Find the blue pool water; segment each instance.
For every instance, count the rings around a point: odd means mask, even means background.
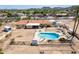
[[[51,40],[59,40],[57,39],[61,36],[59,34],[51,32],[42,32],[38,34],[39,37],[44,39]]]

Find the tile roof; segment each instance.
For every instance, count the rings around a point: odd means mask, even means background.
[[[47,20],[21,20],[15,23],[18,24],[22,24],[33,23],[37,23],[44,24],[48,24],[50,22]]]
[[[29,23],[36,23],[45,24],[50,22],[47,20],[29,20]]]
[[[28,22],[28,20],[21,20],[17,22],[15,23],[17,24],[27,24]]]

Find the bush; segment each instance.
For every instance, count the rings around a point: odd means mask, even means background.
[[[21,18],[20,17],[16,17],[16,22],[20,21]]]
[[[72,40],[68,40],[64,38],[60,38],[59,41],[63,43],[70,43],[71,41]]]
[[[44,27],[50,27],[50,25],[46,24],[42,24],[39,26]]]
[[[0,53],[0,54],[4,54],[1,50]]]
[[[0,22],[0,26],[2,26],[2,22]]]
[[[2,48],[0,48],[0,54],[4,54]]]
[[[60,38],[59,41],[63,43],[67,40],[64,38]]]

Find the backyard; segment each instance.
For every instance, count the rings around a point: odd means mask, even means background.
[[[32,41],[36,32],[37,31],[40,29],[25,29],[21,28],[23,29],[16,29],[12,31],[12,34],[10,38],[10,42],[4,50],[3,50],[5,54],[59,54],[57,53],[62,54],[67,54],[76,53],[74,52],[79,53],[79,40],[78,39],[74,37],[74,42],[72,46],[70,46],[70,43],[66,42],[68,43],[63,43],[60,41],[59,40],[55,41],[51,41],[45,40],[41,42],[40,43],[38,46],[31,46]],[[46,29],[47,33],[48,31],[50,32],[54,32],[63,33],[56,27],[47,27]],[[67,21],[67,25],[71,26],[69,27],[73,26],[72,23],[73,25],[73,21],[72,21],[68,23]],[[44,30],[44,28],[41,28],[41,30]],[[66,32],[66,29],[63,30]],[[64,36],[66,35],[64,34],[63,34]],[[79,34],[78,30],[77,31]]]

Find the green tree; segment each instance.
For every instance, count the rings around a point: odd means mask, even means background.
[[[71,41],[72,44],[73,40],[73,39],[78,28],[79,24],[79,7],[77,7],[73,10],[75,10],[75,20],[73,30]]]
[[[0,48],[0,54],[4,54],[2,48]]]
[[[31,16],[29,16],[26,18],[30,20],[31,18]]]
[[[9,11],[7,14],[8,17],[11,17],[12,15],[11,11],[10,13]]]
[[[21,18],[20,17],[16,17],[16,22],[21,20]]]
[[[2,26],[2,22],[0,22],[0,26]]]

